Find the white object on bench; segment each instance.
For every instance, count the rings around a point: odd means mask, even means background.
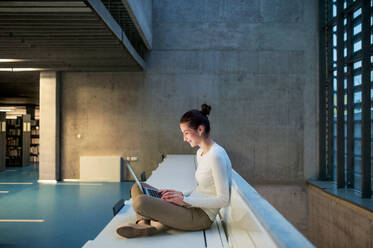
[[[121,182],[121,156],[80,156],[80,181],[111,182]]]

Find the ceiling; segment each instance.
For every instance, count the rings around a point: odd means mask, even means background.
[[[39,71],[53,70],[58,71],[142,71],[145,66],[143,59],[144,55],[147,50],[130,18],[126,9],[120,0],[41,0],[37,1],[29,0],[20,1],[16,0],[0,0],[0,106],[29,105],[39,105]]]
[[[39,105],[39,72],[0,72],[0,106],[11,105]]]
[[[70,0],[60,1],[56,0],[28,1],[2,0],[0,4],[0,71],[9,71],[24,70],[24,68],[32,68],[36,70],[81,71],[141,71],[144,67],[144,62],[133,46],[120,26],[102,2],[98,0]]]

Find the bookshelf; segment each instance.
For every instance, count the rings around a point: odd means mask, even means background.
[[[6,120],[6,167],[21,166],[26,166],[29,162],[30,153],[29,152],[30,148],[30,144],[31,124],[30,115],[22,115],[21,117],[17,117],[17,119],[10,119]]]
[[[39,161],[39,120],[31,120],[31,135],[30,154],[30,162],[33,163],[38,163]]]
[[[0,112],[0,172],[5,170],[6,168],[6,113],[4,112]]]

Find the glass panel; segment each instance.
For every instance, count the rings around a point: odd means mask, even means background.
[[[370,162],[371,170],[371,182],[373,183],[373,120],[372,121],[373,113],[373,106],[371,106],[371,158]],[[371,89],[371,98],[372,100],[372,95],[373,89]],[[373,184],[372,184],[371,183],[372,189],[373,191]]]
[[[361,103],[362,95],[361,91],[357,92],[354,92],[354,103]]]
[[[361,122],[359,121],[355,121],[354,124],[354,138],[361,138]]]
[[[334,93],[333,96],[333,106],[337,106],[337,93]],[[336,116],[336,111],[335,114]]]
[[[337,169],[336,162],[337,164],[336,160],[337,154],[336,155],[337,147],[337,141],[336,137],[337,133],[336,116],[336,108],[334,108],[334,117],[333,134],[333,157],[334,155],[333,164],[333,180],[336,180],[336,167]]]
[[[356,122],[355,126],[356,124],[357,126],[358,121],[360,121],[359,123],[361,123],[361,111],[361,107],[357,107],[357,105],[354,109],[354,119]],[[360,133],[360,138],[361,136],[361,131]]]
[[[360,61],[358,61],[353,64],[353,69],[356,69],[361,68],[362,64],[362,62]]]
[[[333,10],[332,14],[333,12],[332,17],[335,17],[337,14],[337,8],[336,4],[333,4]]]
[[[333,78],[333,90],[336,91],[337,89],[337,79],[335,78]]]
[[[359,167],[361,166],[361,161],[360,157],[361,153],[360,145],[361,141],[361,108],[355,106],[354,109],[354,136],[353,134],[354,142],[354,149],[353,153],[354,159],[354,169],[353,173],[354,179],[354,188],[358,190],[361,184],[361,175]]]
[[[356,75],[354,76],[353,85],[356,86],[361,85],[361,74]]]
[[[354,159],[354,181],[355,181],[354,185],[354,189],[361,191],[361,156],[355,156]],[[356,143],[355,146],[357,146]]]
[[[357,9],[353,14],[353,17],[354,19],[358,17],[360,14],[361,16],[361,8]]]
[[[333,62],[336,62],[337,60],[337,49],[333,49]]]
[[[337,45],[337,35],[335,34],[333,34],[333,47],[336,47]]]
[[[353,31],[353,35],[355,35],[361,32],[362,25],[360,22],[358,25],[354,26]]]
[[[359,40],[355,42],[353,48],[353,52],[357,52],[357,51],[361,50],[362,46],[362,44],[361,40]]]

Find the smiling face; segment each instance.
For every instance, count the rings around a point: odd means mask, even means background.
[[[204,136],[202,135],[204,131],[204,127],[201,125],[199,126],[197,130],[195,130],[189,127],[188,123],[180,123],[180,128],[183,135],[183,139],[184,141],[189,143],[191,147],[199,146],[199,145],[204,138]]]

